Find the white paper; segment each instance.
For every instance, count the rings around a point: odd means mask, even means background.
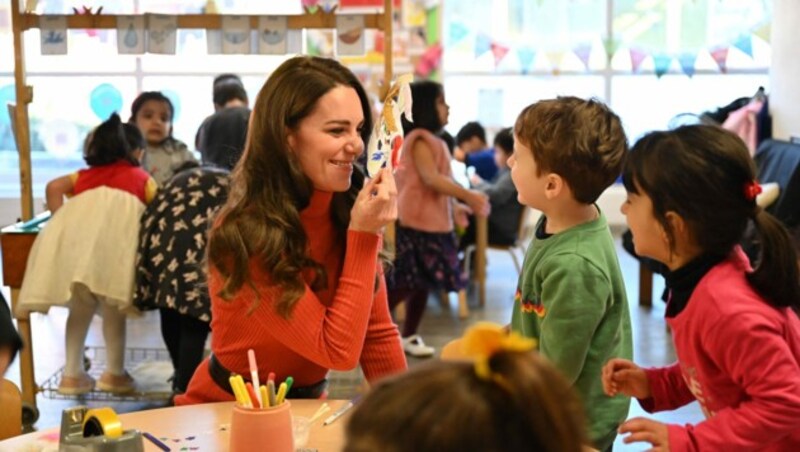
[[[143,54],[145,51],[145,21],[143,16],[129,16],[121,15],[117,17],[117,45],[119,54]]]
[[[303,29],[288,29],[287,32],[287,54],[301,54],[303,51]]]
[[[177,17],[172,15],[147,14],[148,33],[147,46],[147,50],[149,53],[174,55],[176,53],[177,33]]]
[[[357,55],[361,55],[365,54],[365,47],[364,30],[365,26],[364,17],[360,15],[336,15],[336,54],[340,56]]]
[[[66,16],[56,15],[40,16],[39,23],[41,42],[41,55],[63,55],[67,54],[67,20]]]
[[[215,29],[207,29],[206,32],[207,54],[222,54],[222,31]]]
[[[287,54],[287,16],[261,16],[259,18],[258,41],[259,54]]]
[[[251,33],[249,16],[227,16],[222,16],[222,52],[225,54],[250,54],[250,42]]]

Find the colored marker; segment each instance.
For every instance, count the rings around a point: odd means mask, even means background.
[[[359,400],[361,396],[359,395],[354,398],[347,403],[336,411],[323,422],[324,427],[325,426],[329,425],[334,422],[343,415],[355,405]]]
[[[286,396],[288,397],[288,396],[293,384],[293,377],[289,376],[288,376],[285,381],[285,382],[287,386]]]
[[[277,405],[278,405],[282,404],[285,398],[287,391],[287,386],[286,382],[282,382],[284,383],[281,383],[277,394]]]
[[[229,382],[234,394],[237,403],[242,406],[245,406],[245,401],[238,386],[238,382],[234,375],[229,378]]]
[[[151,434],[146,432],[142,432],[142,435],[160,449],[167,452],[171,451],[171,449],[165,444]]]
[[[267,384],[268,396],[270,406],[277,406],[277,402],[275,390],[275,385],[274,380],[270,379]]]
[[[264,405],[263,403],[262,408],[268,408],[270,407],[269,403],[269,399],[268,395],[267,388],[265,385],[261,385],[259,389],[259,393],[261,397],[262,400],[264,400]]]
[[[263,406],[264,401],[260,398],[260,392],[257,391],[260,386],[258,371],[254,350],[250,348],[247,352],[252,384],[252,387],[256,390],[255,395],[258,402],[260,406]]]
[[[255,409],[261,408],[261,404],[259,402],[259,398],[251,382],[247,382],[245,385],[250,399],[252,402],[253,408],[257,408]]]

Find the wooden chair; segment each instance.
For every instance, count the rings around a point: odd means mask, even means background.
[[[7,379],[0,380],[0,407],[3,407],[0,411],[0,440],[7,439],[22,434],[22,415],[21,394],[17,386]]]

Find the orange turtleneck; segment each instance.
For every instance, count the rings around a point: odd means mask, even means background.
[[[216,270],[210,268],[209,283],[212,305],[212,351],[222,365],[233,372],[249,376],[247,349],[254,349],[263,381],[268,372],[275,372],[279,382],[291,375],[296,386],[307,386],[322,380],[329,370],[350,370],[360,363],[369,382],[403,370],[407,367],[396,326],[389,315],[385,283],[377,256],[381,238],[375,234],[348,230],[345,244],[340,243],[331,218],[332,193],[315,191],[308,207],[301,212],[300,217],[308,239],[310,256],[326,268],[329,288],[314,293],[307,284],[305,293],[297,302],[289,319],[281,318],[272,304],[279,295],[279,289],[267,285],[268,275],[251,261],[250,270],[261,297],[258,307],[248,315],[255,296],[251,288],[243,287],[232,301],[226,301],[216,296],[223,282]],[[233,396],[219,388],[209,377],[206,359],[197,369],[185,394],[174,399],[177,405],[233,400]],[[376,272],[380,273],[378,291],[374,291]]]

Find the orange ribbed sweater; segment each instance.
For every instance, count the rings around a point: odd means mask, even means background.
[[[337,240],[330,212],[332,193],[315,192],[308,207],[299,215],[309,242],[309,255],[327,269],[328,289],[315,293],[306,285],[306,292],[296,304],[289,320],[278,315],[272,303],[280,291],[265,285],[269,277],[252,261],[250,271],[261,295],[261,303],[251,314],[246,315],[255,297],[251,288],[243,287],[232,301],[225,301],[217,296],[223,282],[214,268],[210,272],[209,283],[212,305],[212,351],[222,365],[231,371],[249,376],[247,349],[255,349],[261,382],[266,381],[267,372],[275,372],[278,383],[288,376],[294,377],[294,386],[307,386],[323,379],[329,370],[350,370],[360,363],[367,379],[372,381],[407,368],[397,329],[389,314],[384,277],[380,275],[378,292],[374,292],[375,275],[381,269],[376,259],[381,240],[377,234],[348,231],[346,245]],[[219,388],[209,377],[206,358],[197,369],[185,394],[174,399],[177,405],[233,400],[233,396]]]

